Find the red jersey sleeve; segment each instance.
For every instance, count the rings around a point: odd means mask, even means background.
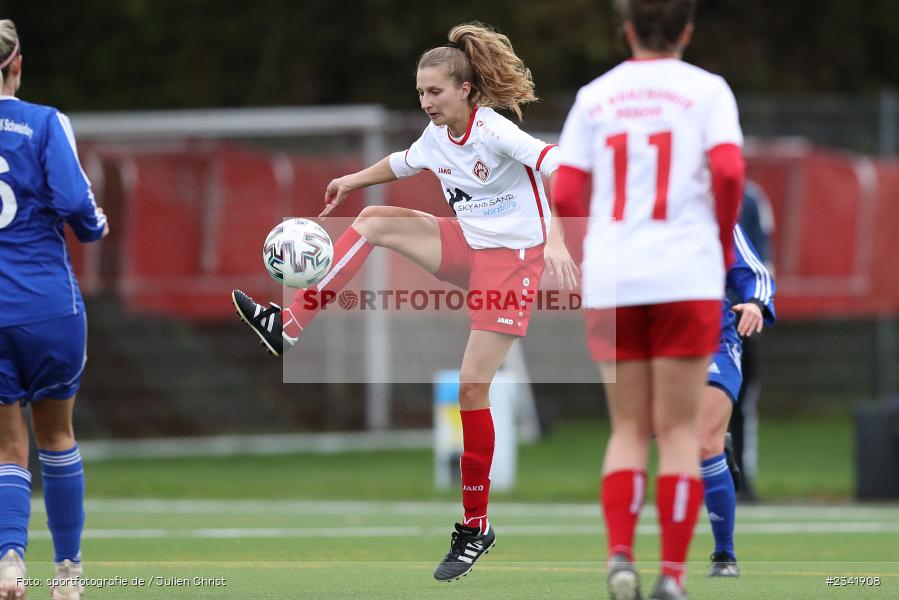
[[[725,143],[717,145],[709,150],[709,164],[712,180],[712,190],[715,200],[715,207],[719,230],[719,236],[724,254],[725,268],[729,267],[734,262],[733,237],[732,233],[736,223],[742,197],[745,172],[745,164],[741,150],[738,145]]]

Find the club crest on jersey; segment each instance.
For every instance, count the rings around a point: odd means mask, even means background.
[[[480,181],[484,182],[488,179],[490,171],[486,164],[484,164],[479,158],[475,164],[473,168],[473,172]]]

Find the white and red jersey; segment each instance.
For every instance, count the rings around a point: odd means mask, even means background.
[[[743,145],[735,97],[723,78],[674,58],[669,59],[625,61],[581,89],[567,118],[560,141],[561,164],[592,173],[593,182],[588,231],[584,249],[583,279],[586,307],[593,308],[650,304],[686,300],[722,299],[725,274],[707,155],[709,150],[721,144]]]
[[[549,175],[558,167],[558,150],[526,133],[513,123],[490,108],[474,107],[466,133],[460,138],[453,138],[446,126],[428,125],[419,139],[407,151],[394,153],[389,157],[391,169],[398,178],[414,175],[425,169],[432,171],[438,178],[449,203],[457,216],[467,242],[473,249],[492,248],[525,249],[545,243],[551,221],[549,205],[540,174]]]

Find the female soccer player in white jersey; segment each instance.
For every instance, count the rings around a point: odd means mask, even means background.
[[[703,493],[699,470],[698,410],[710,354],[717,348],[725,270],[732,257],[732,235],[743,182],[742,138],[734,96],[724,80],[679,59],[693,32],[694,0],[623,0],[624,31],[634,56],[581,89],[565,123],[560,143],[561,159],[553,193],[559,216],[587,215],[581,201],[592,173],[592,194],[582,273],[590,351],[600,370],[617,383],[605,385],[613,431],[605,454],[601,495],[609,542],[609,588],[613,599],[638,598],[639,582],[633,566],[633,536],[646,485],[647,452],[654,432],[660,456],[656,495],[661,533],[661,574],[651,598],[684,599],[685,560]]]
[[[394,153],[367,169],[335,179],[326,187],[324,216],[330,213],[351,191],[417,174],[425,168],[437,176],[457,219],[440,218],[415,210],[396,207],[366,207],[335,245],[334,268],[315,290],[337,292],[354,276],[375,245],[394,249],[439,278],[475,292],[499,292],[504,299],[511,293],[522,299],[513,305],[470,310],[472,331],[462,360],[459,391],[464,447],[461,463],[464,517],[452,535],[451,548],[434,573],[436,580],[449,581],[464,576],[493,544],[496,536],[487,518],[489,475],[494,449],[494,429],[488,401],[489,385],[515,339],[526,334],[532,303],[527,300],[537,291],[545,263],[557,274],[561,287],[574,287],[576,268],[562,240],[560,228],[552,226],[547,198],[540,175],[551,175],[557,167],[557,150],[525,133],[491,107],[508,108],[521,117],[519,105],[536,100],[529,70],[515,54],[507,37],[478,23],[458,25],[449,32],[449,45],[426,51],[418,60],[417,87],[421,107],[431,120],[421,137],[406,151]],[[310,309],[302,290],[282,316],[278,306],[262,307],[238,290],[231,295],[239,313],[276,355],[282,352],[282,339],[292,346],[316,314],[319,304]]]
[[[23,558],[25,554],[30,513],[31,475],[27,468],[29,443],[22,405],[29,403],[42,469],[45,505],[57,563],[51,595],[54,600],[78,600],[84,591],[76,579],[82,575],[80,546],[83,521],[84,478],[81,460],[72,427],[72,412],[86,358],[86,321],[83,303],[67,252],[63,231],[67,222],[82,243],[97,240],[109,233],[105,215],[96,205],[88,180],[80,166],[71,127],[67,117],[53,108],[24,102],[15,97],[22,78],[22,54],[14,22],[0,19],[0,199],[0,365],[0,600],[18,600],[25,597]]]

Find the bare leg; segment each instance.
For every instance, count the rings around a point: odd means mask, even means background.
[[[618,362],[616,384],[605,384],[612,429],[604,457],[603,474],[624,470],[646,470],[649,443],[652,436],[651,403],[652,393],[649,361],[632,360]],[[601,373],[612,368],[611,364],[604,364],[600,366]]]
[[[27,469],[28,465],[28,433],[27,426],[20,404],[0,405],[0,464],[14,464]]]
[[[670,583],[682,589],[686,570],[686,559],[700,505],[703,500],[703,488],[700,476],[699,441],[699,405],[707,374],[708,356],[683,358],[657,358],[652,360],[653,410],[654,425],[659,451],[659,471],[656,488],[656,501],[661,532],[661,573]]]
[[[366,238],[370,244],[391,249],[408,258],[429,272],[434,274],[439,268],[442,255],[439,225],[436,217],[427,213],[406,208],[383,206],[371,206],[363,209],[352,225],[357,232]]]
[[[72,424],[72,416],[75,400],[74,396],[63,400],[45,399],[32,405],[32,422],[40,450],[40,457],[44,479],[44,502],[47,514],[47,520],[53,541],[55,562],[61,563],[56,572],[68,574],[72,568],[74,574],[80,574],[81,538],[84,522],[84,472],[79,450],[76,445]],[[73,583],[64,583],[53,589],[54,598],[79,598],[84,589]]]
[[[685,358],[658,358],[652,360],[653,414],[654,427],[659,451],[659,475],[675,474],[699,477],[699,404],[706,379],[708,356]]]
[[[602,363],[599,368],[602,375],[607,375],[612,368],[617,368],[616,383],[605,383],[612,428],[604,459],[600,496],[606,528],[609,563],[609,589],[614,597],[631,597],[637,594],[638,580],[632,566],[634,533],[645,496],[648,447],[651,436],[651,385],[649,363],[644,360],[621,361],[617,365]]]
[[[59,451],[70,450],[75,444],[75,440],[72,423],[72,418],[75,396],[64,400],[46,399],[31,404],[32,422],[35,435],[39,446],[42,450]]]
[[[715,542],[715,557],[708,573],[711,576],[739,576],[739,571],[735,561],[734,532],[736,509],[736,494],[731,473],[725,470],[726,461],[723,457],[724,451],[724,439],[732,410],[733,404],[725,392],[717,387],[707,385],[703,391],[700,412],[700,451],[703,467],[704,498]]]
[[[460,409],[465,410],[475,410],[489,407],[488,393],[490,384],[517,337],[510,335],[496,332],[479,330],[472,330],[466,348],[463,358],[460,377]]]
[[[334,248],[334,265],[326,278],[315,287],[321,293],[337,294],[347,285],[363,266],[374,246],[389,248],[408,258],[429,272],[434,274],[440,267],[442,252],[439,225],[436,217],[422,212],[404,208],[384,206],[371,206],[363,209],[350,228],[346,230],[336,242]],[[301,333],[318,314],[323,303],[308,304],[306,290],[298,290],[288,308],[283,311],[283,338],[293,345]],[[282,352],[282,336],[272,335],[273,320],[265,320],[266,314],[246,296],[235,292],[233,299],[244,321],[250,324],[272,353],[278,355]]]
[[[700,460],[706,460],[724,452],[724,439],[733,408],[733,404],[727,395],[719,388],[712,386],[706,386],[703,392],[700,404],[700,423],[699,427],[700,441]]]

